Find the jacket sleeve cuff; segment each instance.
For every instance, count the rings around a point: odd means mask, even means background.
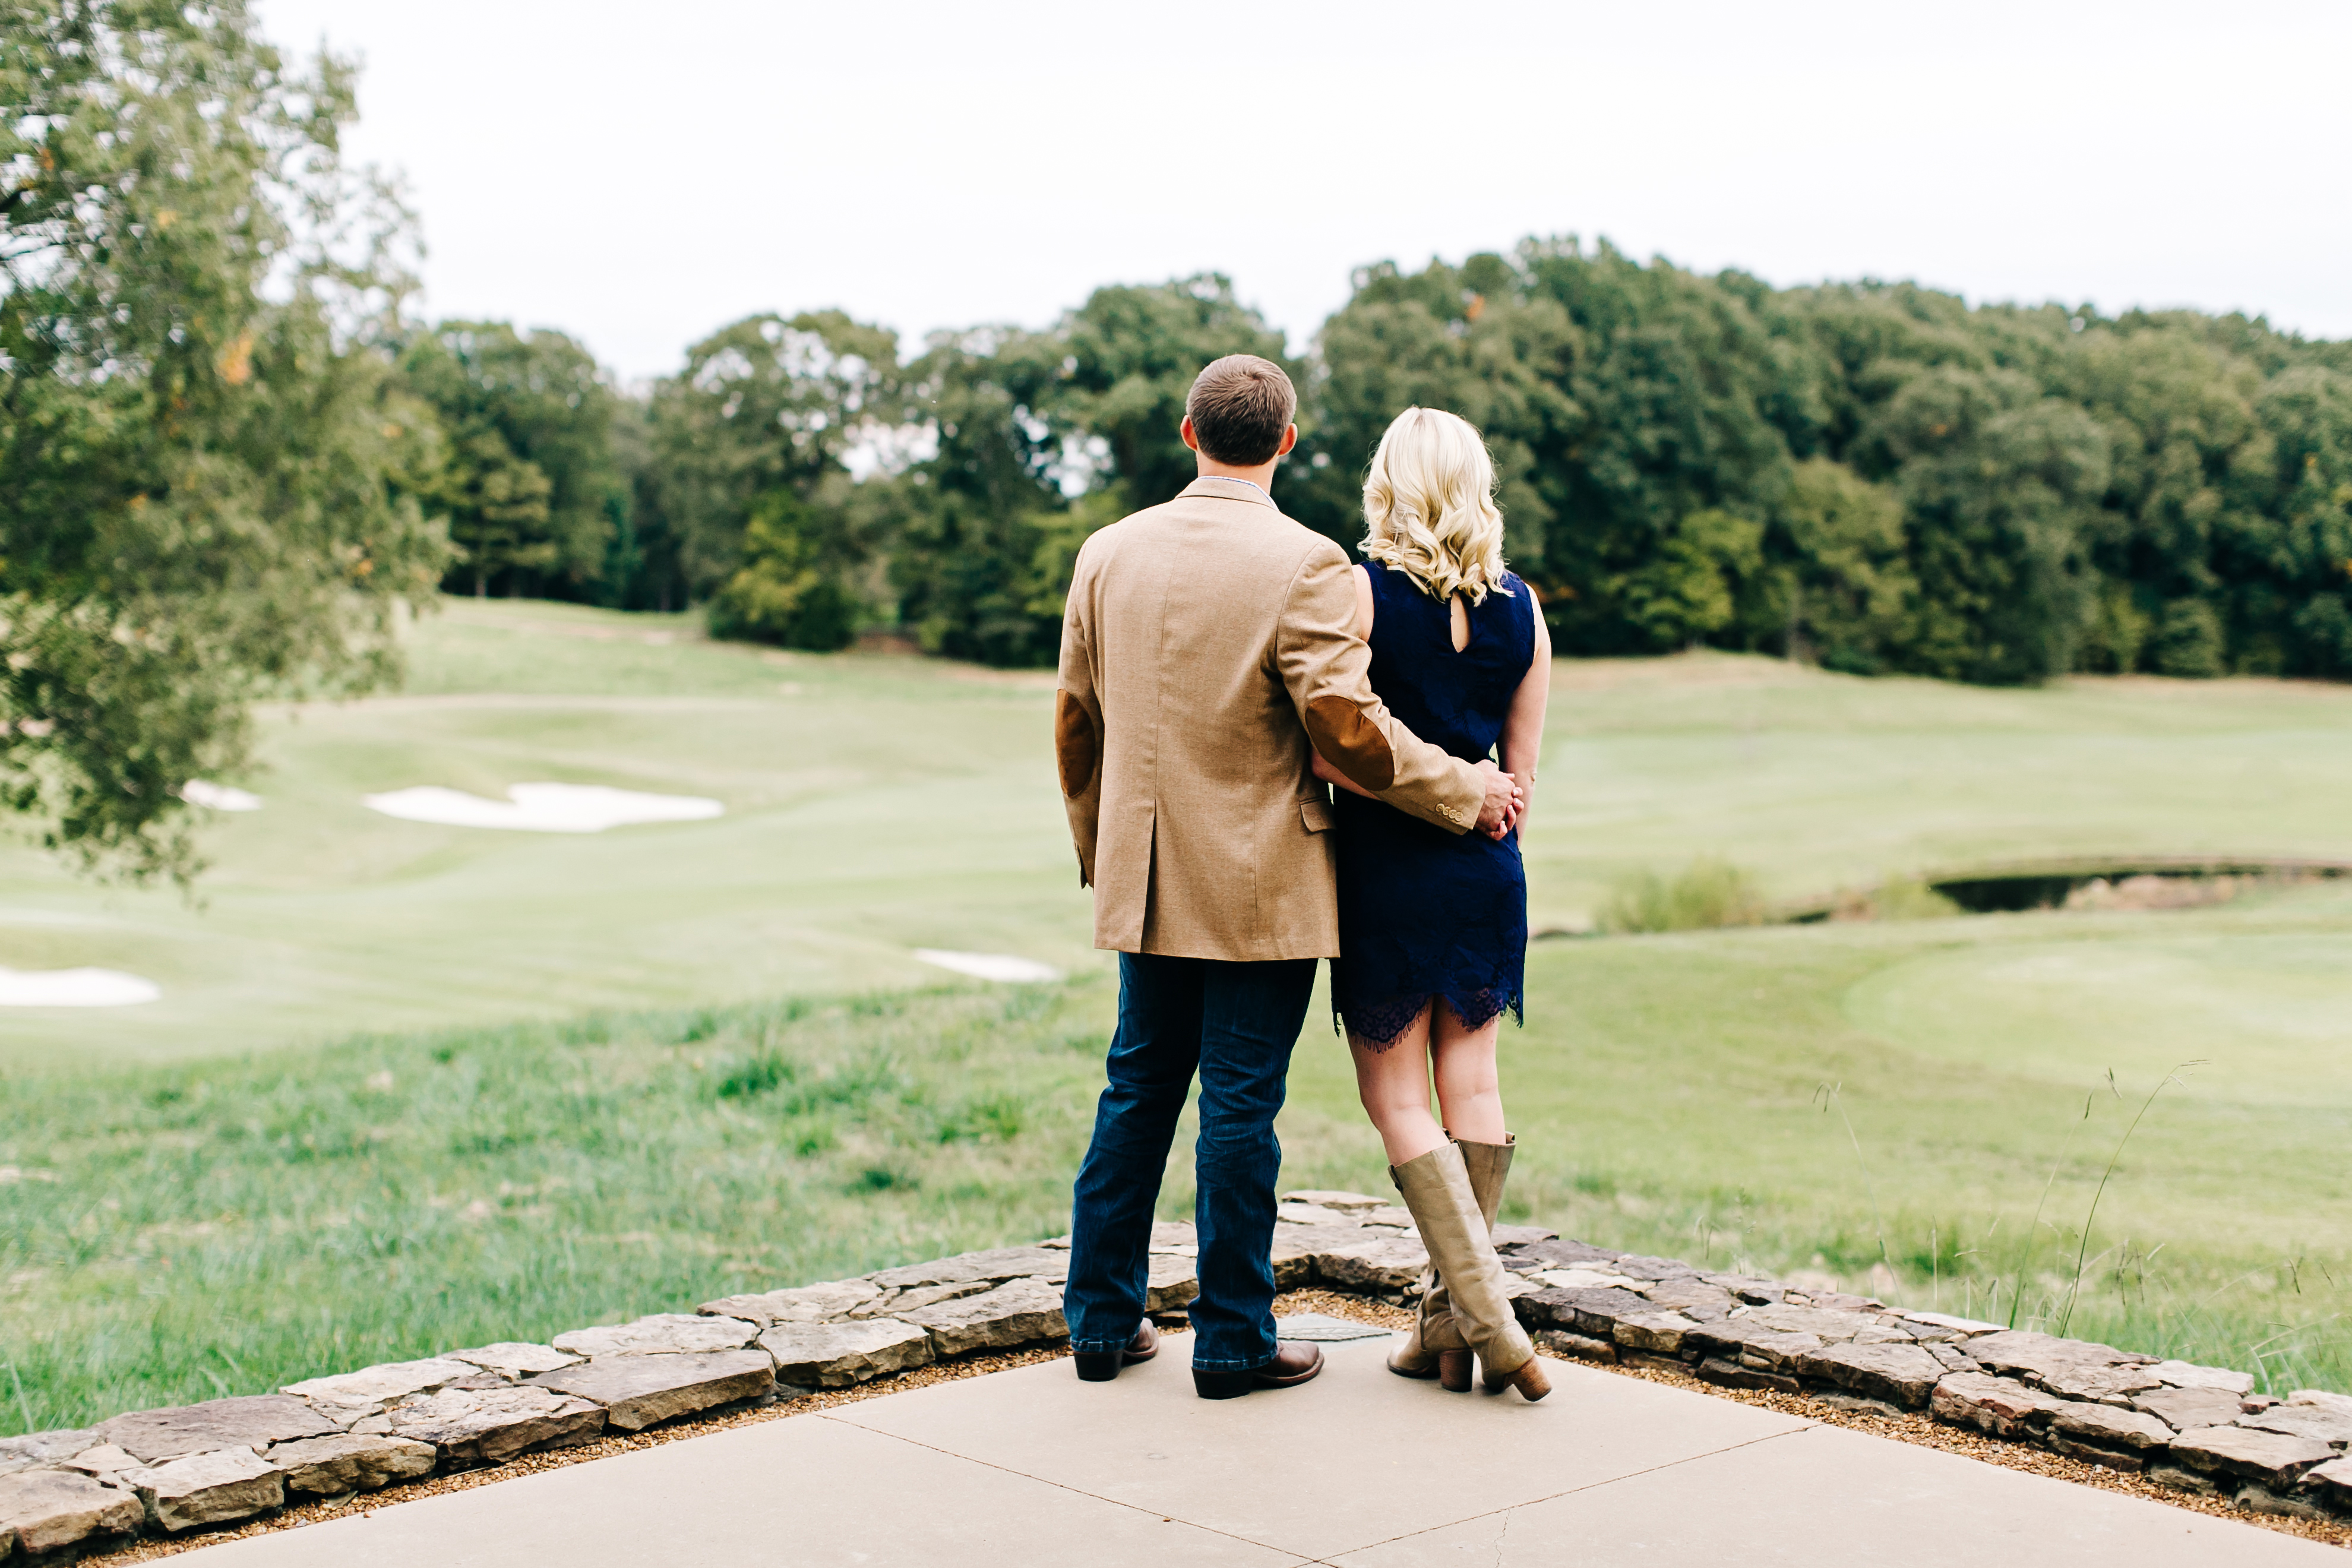
[[[1436,794],[1440,796],[1432,805],[1438,824],[1458,834],[1467,832],[1475,827],[1486,797],[1485,786],[1477,771],[1471,765],[1455,759],[1452,775]]]

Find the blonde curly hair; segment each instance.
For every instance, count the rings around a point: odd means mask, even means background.
[[[1415,406],[1403,410],[1387,428],[1373,457],[1362,492],[1366,533],[1360,548],[1366,560],[1402,570],[1433,597],[1445,601],[1459,592],[1475,606],[1491,591],[1504,594],[1503,518],[1492,497],[1496,482],[1493,463],[1478,430],[1454,414]]]

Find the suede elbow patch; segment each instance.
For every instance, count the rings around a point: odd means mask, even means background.
[[[1092,782],[1097,762],[1093,721],[1083,704],[1066,690],[1056,689],[1055,749],[1062,789],[1066,796],[1074,799],[1084,793]]]
[[[1395,759],[1385,737],[1353,701],[1327,695],[1314,699],[1307,705],[1306,725],[1316,750],[1350,781],[1376,795],[1390,788],[1395,778]]]

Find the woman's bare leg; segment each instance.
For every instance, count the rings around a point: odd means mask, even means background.
[[[1445,1143],[1445,1131],[1430,1112],[1430,1010],[1426,1008],[1391,1045],[1381,1046],[1349,1031],[1349,1040],[1355,1065],[1361,1102],[1381,1138],[1390,1165],[1400,1166]]]
[[[1444,1127],[1458,1139],[1479,1143],[1502,1144],[1508,1135],[1500,1094],[1496,1052],[1501,1019],[1500,1015],[1475,1030],[1465,1028],[1448,1005],[1435,1005],[1431,1021],[1431,1051]],[[1359,1057],[1360,1085],[1363,1069]]]

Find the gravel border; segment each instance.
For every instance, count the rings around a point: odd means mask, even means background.
[[[1069,1354],[1066,1344],[954,1358],[877,1378],[862,1384],[673,1422],[634,1434],[607,1436],[577,1447],[526,1453],[502,1464],[425,1478],[378,1490],[298,1504],[243,1522],[192,1531],[179,1537],[143,1540],[118,1549],[73,1560],[77,1568],[108,1568],[152,1562],[221,1542],[296,1529],[354,1514],[365,1515],[400,1504],[715,1433],[809,1414],[908,1390],[1063,1358]]]
[[[1066,1344],[958,1357],[791,1401],[736,1409],[569,1448],[526,1454],[502,1465],[426,1478],[378,1491],[296,1505],[261,1518],[163,1540],[149,1540],[79,1561],[88,1568],[109,1568],[153,1562],[219,1542],[289,1530],[440,1495],[739,1427],[801,1415],[900,1392],[1065,1358],[1070,1353]],[[2005,1442],[1907,1413],[1844,1407],[1811,1395],[1724,1388],[1656,1365],[1609,1365],[1573,1360],[1570,1364],[1650,1382],[1961,1456],[2012,1469],[2096,1488],[2351,1550],[2352,1523],[2310,1521],[2256,1512],[2226,1499],[2185,1493],[2150,1482],[2144,1477],[2073,1460],[2031,1444]],[[1285,1291],[1276,1301],[1276,1313],[1319,1312],[1397,1331],[1410,1325],[1411,1311],[1378,1300],[1324,1289]],[[1181,1314],[1158,1320],[1171,1336],[1190,1331]]]
[[[1635,1378],[1966,1457],[2005,1468],[2128,1495],[2352,1550],[2352,1523],[2311,1521],[2257,1512],[2227,1499],[2187,1493],[2149,1481],[2145,1477],[2070,1459],[2032,1444],[2006,1442],[1914,1414],[1846,1408],[1811,1395],[1727,1388],[1654,1365],[1611,1365],[1558,1357],[1591,1370]],[[1334,1292],[1307,1289],[1283,1297],[1281,1310],[1318,1311],[1398,1330],[1410,1326],[1412,1314],[1404,1309]]]

